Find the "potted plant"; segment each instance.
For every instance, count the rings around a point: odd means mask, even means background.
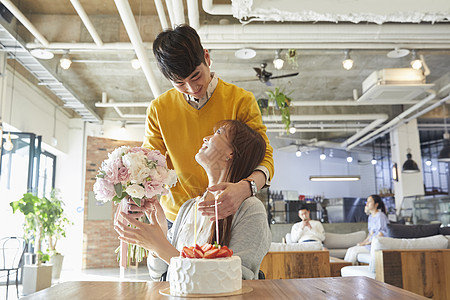
[[[25,217],[24,230],[24,236],[27,241],[31,241],[34,237],[34,249],[37,256],[36,265],[25,265],[23,272],[23,294],[26,295],[51,286],[52,276],[52,265],[42,265],[41,256],[42,258],[41,244],[44,237],[45,229],[48,224],[47,208],[50,204],[48,199],[44,198],[40,198],[30,193],[25,193],[21,199],[10,203],[14,213],[17,211],[21,212]]]
[[[285,126],[287,132],[289,132],[289,128],[291,123],[290,120],[290,106],[292,99],[286,95],[282,90],[281,92],[279,87],[277,87],[273,90],[270,90],[266,91],[266,93],[268,97],[269,102],[275,103],[274,104],[274,105],[280,112],[282,119],[282,121]]]
[[[52,278],[59,279],[62,267],[63,255],[56,250],[56,245],[60,238],[66,237],[66,226],[73,224],[63,215],[64,209],[63,210],[64,202],[58,198],[56,190],[52,190],[50,194],[49,205],[44,207],[46,208],[47,219],[45,231],[45,235],[47,239],[48,245],[48,251],[50,255],[50,262],[53,266]]]
[[[43,272],[41,267],[48,267],[53,265],[42,265],[42,262],[49,260],[49,254],[43,254],[42,247],[42,242],[46,240],[48,245],[47,250],[51,255],[50,260],[54,265],[53,272],[50,268],[50,285],[52,277],[59,278],[62,264],[62,257],[55,249],[57,241],[61,237],[65,237],[65,227],[71,223],[63,214],[63,202],[57,198],[56,191],[52,190],[49,200],[47,197],[40,198],[30,193],[24,194],[22,198],[16,201],[10,203],[14,213],[18,211],[25,215],[24,232],[25,240],[30,241],[34,238],[34,246],[37,257],[37,266],[31,272]],[[33,292],[39,290],[32,287],[26,292]],[[48,269],[45,274],[47,277]],[[24,289],[26,288],[24,281]]]

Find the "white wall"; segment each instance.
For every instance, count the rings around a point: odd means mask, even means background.
[[[371,156],[359,154],[360,163],[355,159],[349,165],[345,158],[332,158],[328,157],[322,162],[318,156],[322,153],[318,151],[310,152],[309,154],[303,153],[301,157],[296,157],[294,152],[287,152],[274,150],[275,174],[270,188],[274,190],[296,190],[299,194],[306,195],[319,195],[327,197],[366,197],[371,194],[375,193],[375,184],[374,167],[370,164]],[[360,175],[362,180],[354,182],[313,182],[309,181],[309,175]]]

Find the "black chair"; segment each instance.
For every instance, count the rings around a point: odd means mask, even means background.
[[[259,280],[265,280],[265,275],[263,271],[261,270],[259,270],[258,277]]]
[[[0,239],[0,271],[7,271],[7,276],[6,299],[8,299],[8,295],[9,277],[12,272],[16,271],[16,277],[15,281],[17,297],[19,297],[18,286],[18,271],[21,266],[22,260],[23,255],[25,251],[25,240],[20,237],[8,237]]]

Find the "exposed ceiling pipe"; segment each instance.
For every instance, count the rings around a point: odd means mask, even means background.
[[[198,1],[196,0],[187,0],[187,5],[189,24],[190,26],[197,30],[200,26],[199,18],[199,14]]]
[[[396,43],[373,43],[365,42],[362,44],[356,41],[352,43],[324,42],[320,42],[318,41],[309,43],[295,42],[278,43],[274,41],[273,42],[253,43],[252,48],[256,50],[260,49],[264,50],[271,49],[284,49],[293,48],[301,50],[317,50],[334,48],[335,49],[350,49],[390,50],[395,47]],[[72,53],[75,50],[92,52],[96,52],[106,50],[133,50],[133,45],[130,43],[106,43],[100,47],[93,43],[72,43],[57,42],[53,43],[49,43],[46,49],[52,49],[56,51],[71,50]],[[241,49],[247,45],[241,41],[226,44],[211,42],[205,40],[202,44],[205,48],[213,50],[215,49],[224,50],[234,50]],[[434,49],[450,48],[450,42],[443,44],[435,43],[431,44],[415,43],[406,43],[405,47],[409,48]],[[27,49],[43,48],[42,44],[30,42],[26,44]],[[143,43],[147,49],[152,49],[152,43]]]
[[[434,104],[419,112],[408,118],[397,123],[397,124],[373,137],[361,143],[363,145],[369,143],[374,140],[388,133],[389,133],[401,125],[419,117],[440,105],[444,104],[448,101],[450,100],[450,95],[440,100]],[[419,124],[418,127],[420,131],[432,131],[437,130],[436,127],[444,127],[441,130],[446,128],[444,124]]]
[[[175,23],[175,18],[173,10],[173,5],[172,0],[165,0],[168,13],[170,21],[172,27],[176,27],[174,26],[176,22]]]
[[[294,121],[348,121],[369,120],[373,120],[387,118],[387,114],[353,114],[355,115],[349,114],[325,114],[323,115],[294,115],[290,117],[291,122]],[[281,122],[281,115],[270,115],[268,116],[262,116],[263,121],[270,122]]]
[[[170,28],[170,27],[168,24],[165,12],[164,7],[161,0],[154,0],[154,1],[159,19],[163,30],[164,31]]]
[[[327,128],[329,129],[323,128],[314,128],[316,129],[308,128],[296,128],[296,132],[353,132],[358,130],[355,128]],[[286,129],[284,128],[269,128],[268,127],[267,132],[286,132]]]
[[[173,10],[174,10],[175,24],[178,25],[185,24],[184,10],[183,1],[181,0],[172,0]]]
[[[202,0],[202,4],[203,10],[209,14],[216,15],[232,15],[232,5],[226,4],[213,4],[213,0]]]
[[[102,46],[103,42],[100,37],[95,28],[82,6],[78,0],[70,0],[73,6],[80,17],[83,23],[90,34],[94,41],[97,46]]]
[[[66,50],[77,51],[77,50],[81,52],[86,50],[99,51],[130,50],[134,50],[133,44],[128,42],[124,43],[121,42],[117,43],[105,43],[101,46],[98,46],[94,43],[65,43],[55,42],[48,45],[47,49],[56,50],[52,52],[55,52],[63,49]],[[42,48],[42,45],[35,43],[27,43],[26,46],[29,49]],[[143,43],[146,49],[152,49],[152,43]]]
[[[147,53],[142,41],[135,19],[130,6],[127,0],[115,0],[116,5],[118,9],[119,13],[129,37],[131,42],[135,49],[136,54],[141,64],[142,69],[145,75],[151,89],[154,97],[158,97],[161,93],[159,86],[153,73]]]
[[[382,132],[384,136],[387,130],[388,130],[393,126],[394,126],[404,119],[404,118],[412,113],[416,110],[423,106],[436,97],[436,92],[432,91],[430,91],[430,95],[429,95],[424,99],[420,102],[412,106],[394,118],[389,122],[378,129],[363,137],[352,144],[351,144],[347,146],[347,150],[349,150],[355,147],[374,136]]]
[[[28,31],[43,45],[40,46],[48,47],[49,43],[48,41],[37,29],[13,3],[9,0],[0,0],[0,2],[4,4],[7,9],[13,14]]]
[[[373,130],[379,125],[386,121],[388,119],[388,115],[386,114],[385,113],[385,117],[381,118],[375,120],[367,126],[352,136],[342,143],[341,144],[341,145],[343,148],[347,146],[349,144],[356,140],[362,136]]]

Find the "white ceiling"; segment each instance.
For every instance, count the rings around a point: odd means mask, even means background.
[[[170,83],[159,73],[152,55],[151,44],[157,34],[162,30],[165,18],[168,24],[186,22],[197,28],[205,47],[210,50],[213,62],[213,70],[226,81],[232,82],[254,78],[255,81],[235,82],[240,86],[253,92],[257,98],[264,96],[267,89],[279,86],[294,99],[291,116],[300,131],[287,136],[280,124],[266,119],[272,138],[279,137],[275,146],[281,147],[294,143],[298,144],[313,140],[316,145],[343,147],[342,142],[366,127],[366,134],[387,123],[409,107],[426,97],[425,93],[418,95],[416,101],[402,102],[392,98],[389,105],[355,105],[355,99],[362,95],[362,82],[374,71],[389,68],[410,68],[411,54],[400,58],[388,58],[386,54],[396,48],[416,50],[424,59],[430,71],[425,82],[435,84],[434,89],[438,94],[435,100],[430,101],[423,109],[448,95],[450,64],[450,2],[442,0],[429,2],[417,1],[340,1],[330,0],[313,2],[304,0],[220,1],[171,0],[165,1],[88,0],[80,1],[23,0],[19,1],[0,0],[6,6],[20,19],[19,26],[14,22],[0,21],[11,37],[17,38],[25,50],[47,49],[56,55],[52,60],[36,60],[56,81],[61,83],[81,105],[74,117],[81,116],[87,120],[125,120],[130,123],[142,123],[146,107],[125,107],[127,103],[150,102],[156,94],[171,88]],[[267,69],[276,76],[299,71],[299,76],[272,80],[272,87],[258,81],[253,67],[259,67],[262,62],[267,63]],[[281,56],[285,58],[287,49],[297,49],[297,65],[286,63],[282,70],[275,70],[272,63],[276,49],[282,49]],[[238,59],[233,53],[240,48],[256,49],[256,57],[246,60]],[[420,118],[424,122],[435,120],[442,122],[442,110],[438,107]],[[73,63],[69,71],[59,68],[59,58],[68,51]],[[354,62],[354,67],[348,71],[341,68],[346,48]],[[104,97],[109,102],[125,103],[120,109],[97,107]],[[147,68],[133,70],[129,62],[136,54]],[[5,36],[0,42],[7,50],[14,49]],[[163,18],[157,12],[155,3],[160,3],[164,10]],[[366,118],[343,118],[352,115],[372,115]],[[58,100],[54,99],[63,106],[67,99]],[[36,76],[25,62],[25,68]],[[167,10],[166,3],[173,7]]]

